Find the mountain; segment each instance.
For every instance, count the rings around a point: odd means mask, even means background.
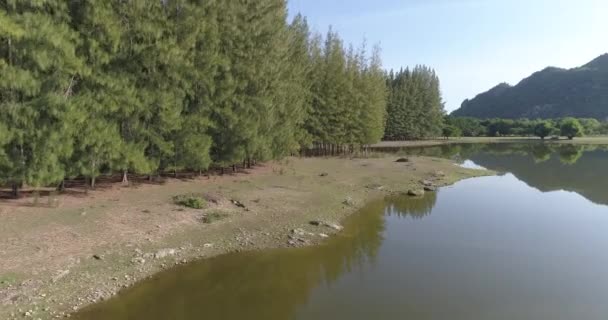
[[[471,100],[465,100],[460,108],[452,113],[453,116],[464,116],[480,118],[558,118],[568,116],[584,118],[608,119],[608,54],[604,54],[583,66],[571,69],[565,69],[550,67],[535,73],[515,86],[503,83],[477,96]]]

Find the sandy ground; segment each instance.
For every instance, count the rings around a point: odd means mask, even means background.
[[[241,174],[185,180],[172,179],[161,185],[115,186],[83,195],[65,195],[54,198],[27,199],[16,201],[3,201],[0,205],[0,319],[49,319],[63,317],[87,305],[107,298],[136,282],[177,264],[234,251],[308,245],[314,244],[338,231],[331,227],[317,227],[318,236],[303,240],[294,238],[293,230],[299,228],[310,230],[310,221],[321,221],[336,225],[370,200],[392,193],[402,193],[421,188],[421,179],[431,179],[439,187],[461,179],[489,173],[464,169],[447,160],[412,156],[407,163],[395,163],[396,157],[378,157],[364,159],[305,159],[291,158],[281,162],[269,163]],[[174,204],[171,197],[190,193],[202,194],[212,200],[204,210],[185,209]],[[212,223],[205,223],[205,217],[216,215],[225,217]],[[235,205],[234,201],[242,203],[245,208]]]

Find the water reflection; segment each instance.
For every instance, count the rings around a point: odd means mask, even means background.
[[[608,280],[605,268],[608,263],[608,205],[608,198],[604,192],[608,175],[606,149],[586,146],[538,145],[459,145],[407,150],[417,154],[449,157],[463,161],[467,160],[506,174],[462,181],[421,198],[391,197],[371,203],[345,223],[346,230],[320,247],[231,254],[171,270],[139,285],[116,298],[85,310],[76,317],[83,320],[158,320],[162,319],[191,320],[197,319],[231,320],[235,319],[294,320],[366,320],[370,319],[463,320],[479,319],[490,320],[532,319],[537,320],[604,320],[608,312],[608,306],[605,302]]]
[[[199,262],[160,274],[150,281],[146,281],[116,298],[89,308],[78,315],[77,319],[98,320],[144,319],[148,320],[185,319],[248,319],[281,320],[293,318],[298,307],[306,304],[313,288],[332,285],[341,275],[373,266],[383,239],[385,220],[380,213],[385,209],[384,201],[376,201],[366,206],[364,210],[347,221],[345,233],[332,239],[321,247],[232,254]]]
[[[386,211],[386,215],[391,216],[396,216],[404,218],[409,217],[415,219],[421,219],[428,215],[430,215],[437,201],[437,193],[429,193],[423,197],[390,196],[386,198],[386,202],[387,206]]]
[[[608,147],[599,145],[583,145],[530,143],[512,144],[500,143],[498,144],[473,144],[449,145],[419,148],[403,149],[398,152],[413,155],[444,157],[454,159],[463,163],[467,160],[488,169],[513,174],[519,179],[544,192],[562,190],[577,192],[595,203],[608,204],[608,193],[604,191],[608,184]]]

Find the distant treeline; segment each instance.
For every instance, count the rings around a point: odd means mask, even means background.
[[[445,120],[444,136],[486,137],[515,136],[537,136],[543,138],[551,136],[564,136],[571,139],[578,136],[587,135],[603,135],[608,134],[608,122],[601,122],[595,119],[587,118],[578,119],[570,117],[566,118],[547,120],[540,120],[520,119],[516,120],[506,119],[487,119],[483,120],[469,117],[455,117],[447,116]]]

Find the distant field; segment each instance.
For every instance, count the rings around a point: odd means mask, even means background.
[[[467,143],[512,143],[517,142],[536,143],[556,143],[579,144],[608,144],[608,136],[594,136],[592,137],[583,137],[572,140],[565,139],[555,140],[547,139],[543,141],[539,138],[535,137],[467,137],[444,139],[436,139],[412,141],[386,141],[373,145],[372,148],[403,147],[427,146],[448,144]]]

